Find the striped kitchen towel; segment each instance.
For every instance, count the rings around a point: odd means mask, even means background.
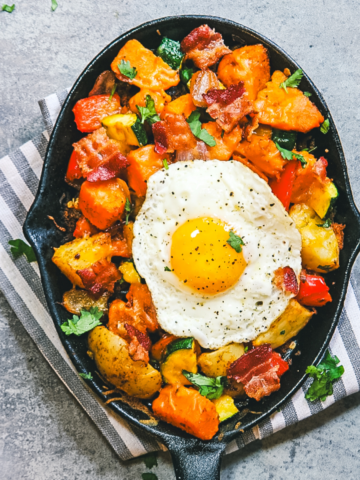
[[[28,211],[36,195],[49,136],[68,91],[63,91],[45,98],[39,102],[46,127],[46,131],[14,152],[0,160],[0,230],[1,234],[0,253],[0,288],[25,328],[56,373],[89,415],[112,446],[121,459],[126,460],[156,450],[165,448],[152,438],[137,431],[98,399],[87,385],[78,375],[58,336],[48,311],[40,279],[37,263],[28,264],[24,256],[14,259],[10,251],[9,240],[18,238],[23,239],[22,226]],[[226,452],[230,453],[257,439],[262,439],[283,428],[289,426],[322,410],[342,398],[360,390],[360,293],[353,273],[349,286],[344,309],[338,326],[330,344],[330,351],[341,359],[341,363],[345,368],[345,374],[334,384],[334,394],[323,402],[310,403],[304,397],[309,384],[309,380],[281,410],[228,445]]]

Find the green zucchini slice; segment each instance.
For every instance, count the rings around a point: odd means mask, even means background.
[[[167,348],[165,359],[160,368],[164,381],[169,384],[176,384],[191,385],[191,384],[182,373],[184,369],[192,373],[197,373],[197,358],[195,342],[193,338],[181,338],[172,342]]]
[[[177,70],[180,68],[184,55],[181,51],[180,46],[180,42],[170,39],[164,36],[161,43],[157,49],[156,54],[164,60],[173,70]]]
[[[314,209],[321,219],[328,217],[338,197],[338,190],[333,182],[323,184],[317,183],[311,187],[311,194],[308,201],[306,202],[310,207]]]
[[[290,151],[294,149],[296,143],[297,137],[297,132],[287,131],[277,129],[273,129],[272,134],[272,141],[277,144],[281,147]]]

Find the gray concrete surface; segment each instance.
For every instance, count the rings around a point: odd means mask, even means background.
[[[42,131],[43,126],[37,104],[38,99],[70,85],[95,54],[114,38],[131,27],[151,19],[172,14],[196,13],[227,17],[261,32],[287,50],[303,67],[323,93],[337,123],[344,147],[355,197],[360,206],[360,170],[357,164],[360,141],[360,43],[358,27],[360,8],[357,0],[298,1],[274,0],[251,0],[219,2],[214,0],[178,1],[108,0],[104,3],[93,0],[58,0],[59,8],[52,14],[49,0],[13,0],[17,5],[12,15],[0,11],[0,157]],[[7,480],[119,479],[130,480],[140,479],[146,467],[139,458],[126,464],[120,462],[90,420],[47,365],[4,299],[0,299],[0,478]],[[338,403],[322,413],[225,458],[221,476],[222,480],[238,479],[245,475],[249,479],[335,480],[359,478],[360,466],[360,393]],[[175,478],[168,454],[160,454],[158,467],[152,470],[162,480]],[[356,266],[360,276],[359,261]]]

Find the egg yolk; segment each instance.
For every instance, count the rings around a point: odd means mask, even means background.
[[[186,285],[198,293],[205,294],[217,294],[231,288],[239,279],[246,267],[246,263],[242,251],[238,253],[234,248],[227,243],[230,237],[230,228],[219,219],[204,217],[190,220],[180,226],[173,234],[171,248],[171,268],[174,274]]]

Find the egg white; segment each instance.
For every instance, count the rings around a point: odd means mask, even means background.
[[[197,161],[181,162],[170,165],[168,170],[163,169],[154,174],[148,181],[146,198],[134,224],[133,258],[139,274],[146,280],[156,309],[159,323],[165,331],[180,337],[194,336],[204,348],[216,349],[231,342],[246,342],[254,339],[262,332],[266,331],[274,320],[284,311],[292,295],[279,290],[273,283],[274,271],[281,267],[290,266],[299,278],[301,267],[301,236],[282,204],[273,194],[268,184],[248,168],[236,161]],[[170,267],[170,252],[172,235],[179,226],[187,220],[200,217],[211,217],[220,219],[244,240],[243,251],[247,266],[237,283],[230,289],[215,296],[205,296],[187,289],[172,272],[165,271],[164,267]]]

